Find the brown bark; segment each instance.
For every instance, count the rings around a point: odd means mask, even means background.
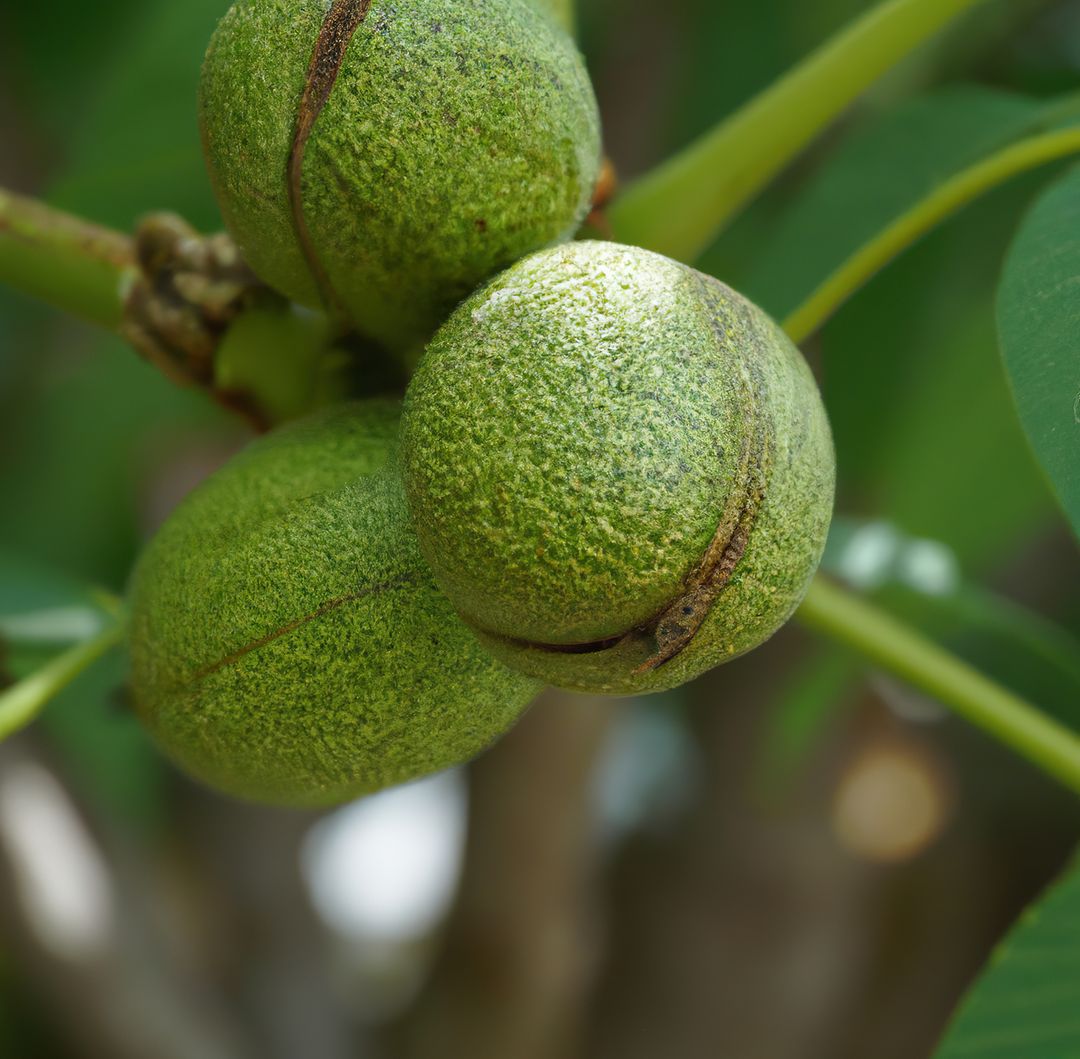
[[[461,892],[433,978],[406,1025],[399,1028],[397,1054],[406,1059],[556,1059],[571,1053],[595,955],[589,897],[595,843],[589,793],[596,761],[618,704],[613,700],[548,693],[499,747],[477,761],[472,769],[470,830]]]

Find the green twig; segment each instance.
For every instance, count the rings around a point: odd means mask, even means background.
[[[881,269],[933,228],[980,196],[1022,173],[1061,158],[1080,153],[1080,128],[1072,127],[1023,140],[976,164],[947,181],[863,246],[819,286],[813,293],[784,323],[784,330],[799,344],[813,333],[854,293]]]
[[[0,741],[9,737],[33,721],[49,701],[106,652],[121,641],[124,628],[119,621],[111,623],[95,636],[71,647],[34,673],[15,684],[0,694]]]
[[[27,198],[0,189],[0,282],[90,322],[109,328],[116,328],[121,321],[125,288],[134,274],[133,242],[128,237]]]
[[[815,579],[797,615],[807,626],[850,646],[885,669],[912,684],[1007,745],[1080,795],[1080,738],[1076,734],[909,627],[862,598],[819,576]]]
[[[608,215],[617,238],[690,262],[707,248],[737,210],[759,191],[854,100],[867,87],[919,45],[980,0],[886,0],[852,24],[772,86],[685,149],[632,186],[613,204]]]
[[[320,314],[301,309],[268,292],[249,301],[239,313],[213,352],[213,378],[198,383],[228,407],[265,426],[293,418],[329,401],[342,399],[347,393],[349,359],[335,350],[327,319]],[[124,328],[128,297],[139,281],[134,239],[0,188],[0,283],[42,300],[56,308],[132,338],[131,331]],[[175,380],[184,374],[164,372]],[[148,355],[159,368],[163,363]],[[176,352],[167,344],[166,353]]]

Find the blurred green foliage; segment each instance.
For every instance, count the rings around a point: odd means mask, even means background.
[[[5,498],[0,525],[0,548],[23,559],[24,569],[41,564],[64,576],[122,591],[133,557],[154,516],[154,486],[168,466],[236,441],[241,431],[196,393],[178,390],[131,353],[125,344],[0,293],[0,468]],[[92,7],[68,2],[55,4],[54,21],[18,4],[0,13],[0,43],[7,91],[17,94],[35,146],[44,139],[49,163],[34,192],[94,219],[129,230],[140,215],[153,209],[175,209],[203,227],[214,228],[218,217],[201,163],[194,100],[203,46],[225,5],[220,0],[150,5],[114,0]],[[74,784],[104,816],[151,839],[159,822],[167,772],[122,700],[124,660],[114,655],[99,662],[52,704],[43,729],[67,763]],[[8,603],[14,579],[3,581]]]
[[[999,329],[1006,368],[1023,426],[1044,470],[1076,533],[1080,535],[1080,363],[1077,353],[1076,277],[1080,271],[1080,248],[1075,237],[1080,223],[1080,169],[1075,169],[1044,196],[1026,218],[1011,251],[998,299]]]

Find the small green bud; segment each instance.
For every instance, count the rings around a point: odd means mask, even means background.
[[[273,288],[310,307],[326,305],[369,336],[399,351],[426,339],[456,304],[489,277],[530,251],[571,238],[587,212],[600,165],[599,121],[593,89],[573,40],[534,0],[237,0],[221,21],[207,52],[200,89],[200,115],[206,159],[225,222],[254,271]]]
[[[137,711],[163,749],[192,775],[229,793],[253,800],[299,805],[327,805],[457,764],[475,755],[511,726],[539,689],[539,684],[504,667],[485,652],[436,588],[410,526],[394,452],[399,408],[388,401],[335,407],[256,441],[185,500],[152,541],[137,565],[131,589],[132,690]]]
[[[792,615],[818,563],[831,517],[835,466],[830,431],[815,382],[797,348],[763,312],[720,282],[656,254],[614,244],[580,242],[526,257],[464,303],[432,340],[409,389],[403,420],[402,455],[407,493],[424,553],[448,598],[498,657],[532,676],[565,688],[633,694],[675,686],[762,643]]]

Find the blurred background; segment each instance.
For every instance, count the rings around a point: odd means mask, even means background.
[[[677,693],[634,702],[546,694],[505,741],[468,768],[321,815],[252,809],[196,788],[163,763],[125,705],[123,659],[105,658],[56,701],[38,726],[0,748],[0,1057],[137,1059],[455,1059],[848,1059],[928,1057],[958,997],[1005,928],[1064,863],[1080,832],[1076,799],[927,699],[792,624],[765,647]],[[1003,253],[1027,201],[1055,172],[1042,170],[988,197],[888,268],[809,347],[837,434],[841,491],[827,566],[1056,715],[1080,724],[1080,561],[1018,427],[996,350],[992,297]],[[243,425],[195,394],[176,389],[117,340],[0,290],[0,594],[26,609],[69,598],[68,578],[122,591],[135,551],[181,497],[246,439]],[[199,155],[193,98],[202,52],[226,0],[54,0],[46,7],[0,0],[0,183],[126,230],[148,209],[174,209],[207,231],[219,225]],[[582,41],[602,102],[608,151],[625,181],[703,130],[868,5],[864,0],[581,0]],[[784,264],[797,274],[804,238],[793,204],[828,175],[831,160],[934,92],[1056,94],[1080,87],[1080,1],[1015,0],[988,5],[895,71],[772,188],[711,250],[703,267],[783,313]],[[31,660],[0,658],[0,677],[15,677]]]

